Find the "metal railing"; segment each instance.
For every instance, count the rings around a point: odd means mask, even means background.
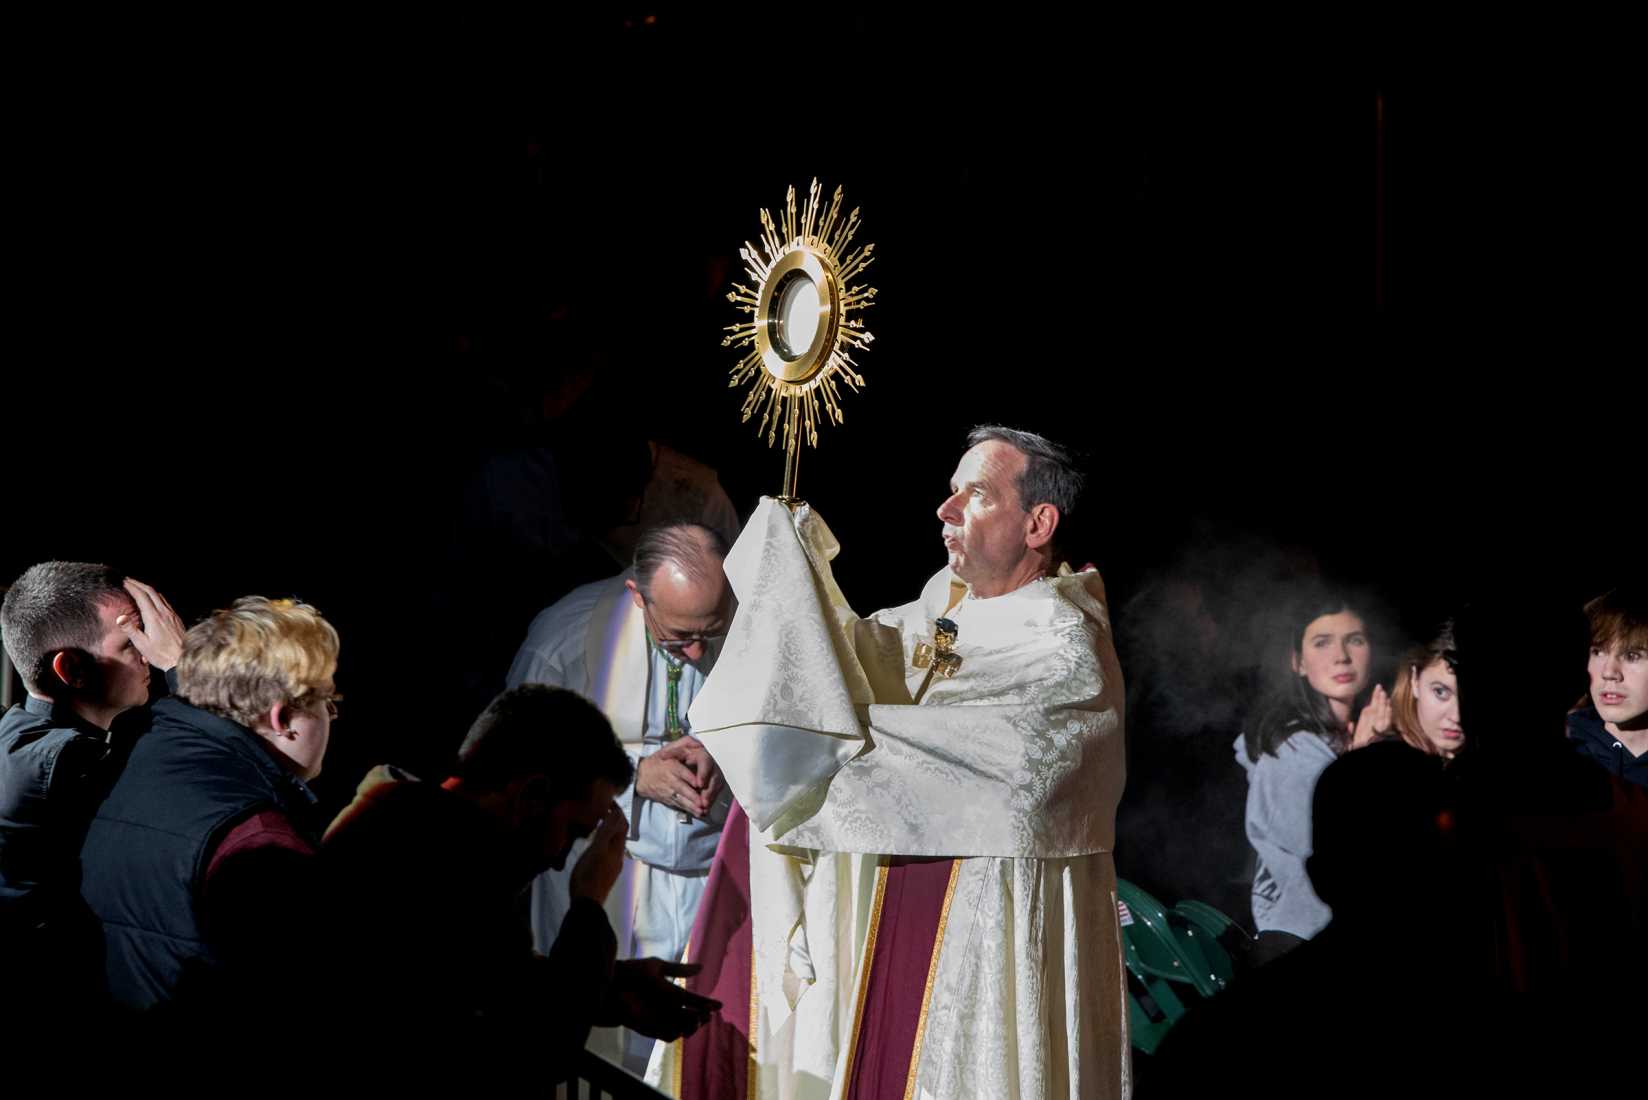
[[[556,1086],[553,1100],[669,1100],[667,1095],[649,1086],[622,1068],[600,1056],[586,1050],[581,1053],[572,1077]]]

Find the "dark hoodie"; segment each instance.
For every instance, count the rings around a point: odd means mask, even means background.
[[[1634,756],[1630,749],[1608,731],[1602,718],[1593,704],[1588,703],[1568,714],[1567,736],[1581,754],[1601,764],[1610,774],[1648,789],[1648,754]]]

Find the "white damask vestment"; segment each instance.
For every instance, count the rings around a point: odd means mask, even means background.
[[[724,565],[741,605],[714,672],[692,706],[691,722],[750,819],[749,881],[754,959],[751,1004],[722,1010],[750,1013],[753,1041],[748,1096],[822,1099],[843,1096],[863,1007],[862,986],[878,923],[889,856],[956,857],[934,943],[905,1092],[909,1097],[1123,1097],[1130,1093],[1126,1005],[1111,853],[1116,808],[1123,788],[1123,686],[1111,639],[1102,581],[1094,570],[1043,578],[1001,597],[974,600],[946,569],[910,604],[859,619],[835,585],[829,564],[840,549],[823,521],[804,504],[794,512],[765,498]],[[911,657],[941,615],[957,623],[960,670],[947,680],[912,666]],[[682,1047],[659,1044],[648,1078],[668,1090]]]

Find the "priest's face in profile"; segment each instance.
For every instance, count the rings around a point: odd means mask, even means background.
[[[964,453],[950,481],[950,494],[936,512],[943,524],[942,535],[953,574],[969,585],[975,595],[987,598],[1017,588],[1027,560],[1034,557],[1031,541],[1032,518],[1021,502],[1017,483],[1027,464],[1025,454],[1001,440],[986,440]]]

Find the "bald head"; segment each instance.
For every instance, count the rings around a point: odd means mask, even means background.
[[[633,562],[636,582],[644,598],[653,599],[653,588],[661,579],[675,588],[699,591],[725,588],[723,563],[728,548],[722,537],[712,529],[698,524],[682,523],[659,526],[646,531],[637,542]]]
[[[695,663],[708,649],[706,640],[724,635],[730,621],[732,597],[722,566],[728,549],[723,538],[712,529],[696,524],[672,524],[650,529],[638,539],[634,559],[634,579],[627,583],[635,603],[649,615],[648,629],[660,646]]]

